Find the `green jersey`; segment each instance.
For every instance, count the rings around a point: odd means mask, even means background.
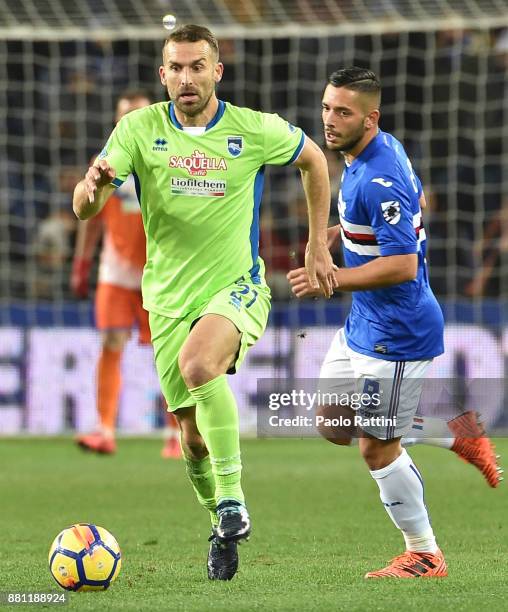
[[[101,154],[116,171],[115,186],[120,186],[130,174],[134,175],[147,238],[147,256],[142,285],[144,307],[149,311],[172,318],[179,318],[204,303],[224,287],[247,275],[255,282],[263,282],[264,263],[258,254],[259,230],[259,211],[263,186],[265,164],[285,165],[293,162],[303,148],[305,137],[302,131],[276,115],[258,112],[219,101],[218,112],[201,134],[185,130],[177,120],[172,103],[162,102],[131,112],[119,121]]]

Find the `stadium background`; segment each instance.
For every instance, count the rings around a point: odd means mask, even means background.
[[[94,424],[94,369],[100,344],[93,326],[91,301],[75,301],[68,287],[76,222],[71,209],[72,191],[92,155],[101,149],[112,127],[115,98],[126,89],[141,87],[163,100],[156,71],[165,34],[160,21],[165,13],[174,13],[179,23],[194,22],[209,25],[219,37],[225,72],[218,96],[237,104],[282,114],[321,144],[320,97],[328,73],[341,66],[353,64],[370,67],[381,76],[383,91],[381,128],[394,133],[404,144],[424,185],[429,205],[423,218],[428,232],[431,282],[446,315],[446,353],[439,363],[449,378],[504,378],[508,355],[508,207],[507,188],[508,120],[508,11],[504,0],[306,0],[108,1],[28,0],[24,2],[0,1],[0,278],[0,434],[52,434],[76,429],[87,430]],[[305,203],[296,171],[270,168],[261,215],[261,253],[266,262],[275,300],[269,329],[232,383],[239,396],[244,432],[255,432],[257,378],[313,378],[334,330],[343,323],[349,297],[338,294],[332,300],[298,303],[291,298],[285,276],[288,269],[302,263],[306,234]],[[120,431],[145,434],[160,426],[159,394],[150,351],[139,347],[133,339],[123,359],[125,383],[120,412]],[[336,156],[328,154],[333,191],[332,218],[341,168]],[[506,426],[502,412],[505,403],[502,392],[492,400],[491,413],[498,427]]]

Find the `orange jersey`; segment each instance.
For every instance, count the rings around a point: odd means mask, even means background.
[[[146,259],[146,241],[142,218],[133,177],[129,176],[122,186],[109,198],[100,214],[104,227],[104,239],[100,259],[98,279],[100,283],[105,283],[129,289],[139,289],[141,285],[142,272]]]

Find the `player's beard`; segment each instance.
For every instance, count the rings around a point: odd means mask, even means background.
[[[210,91],[206,92],[204,97],[201,96],[201,94],[197,93],[198,99],[194,104],[190,105],[183,105],[179,103],[179,98],[176,99],[174,103],[178,110],[183,114],[190,117],[194,117],[200,114],[207,106],[212,96],[214,91],[214,86]]]
[[[363,137],[365,133],[365,129],[362,121],[359,127],[351,134],[346,139],[342,139],[342,142],[336,142],[330,145],[327,144],[327,147],[331,149],[340,151],[342,153],[347,153],[356,147]],[[341,137],[337,135],[338,138],[342,138]]]

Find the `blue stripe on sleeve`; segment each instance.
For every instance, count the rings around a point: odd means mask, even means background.
[[[305,134],[302,130],[302,133],[300,141],[291,158],[283,165],[289,165],[291,164],[297,159],[301,152],[305,143]]]

